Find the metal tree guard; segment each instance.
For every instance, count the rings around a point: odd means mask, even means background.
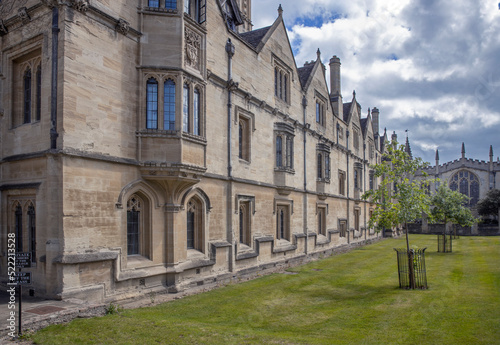
[[[447,253],[452,252],[452,235],[451,232],[448,239],[446,234],[441,234],[437,235],[438,237],[438,252]]]
[[[426,269],[425,264],[425,253],[426,248],[420,249],[410,249],[409,254],[406,249],[394,249],[397,253],[398,269],[399,283],[399,287],[403,289],[427,289]],[[413,270],[410,269],[409,264],[410,262],[413,266]],[[413,273],[414,277],[409,276]],[[411,283],[413,279],[414,284]]]

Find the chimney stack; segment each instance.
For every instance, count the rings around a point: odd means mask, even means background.
[[[374,134],[375,135],[379,134],[379,110],[375,107],[374,107],[371,112],[372,118],[372,122],[373,126]]]
[[[330,95],[330,99],[333,104],[336,114],[339,118],[343,119],[343,104],[341,92],[341,74],[340,69],[341,65],[340,60],[337,56],[333,56],[330,60],[329,67],[330,65],[330,88],[331,90]]]

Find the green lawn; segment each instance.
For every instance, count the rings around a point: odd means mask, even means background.
[[[500,344],[500,237],[463,237],[453,242],[453,253],[437,253],[437,236],[411,235],[409,244],[427,248],[426,255],[428,290],[407,291],[398,289],[396,254],[392,247],[404,247],[404,239],[389,239],[339,255],[291,269],[295,274],[275,274],[152,307],[124,311],[118,314],[92,319],[78,319],[68,324],[49,327],[30,337],[37,344],[281,344]]]

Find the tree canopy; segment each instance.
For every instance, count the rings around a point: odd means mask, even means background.
[[[500,203],[500,190],[496,189],[492,189],[486,194],[485,198],[480,200],[477,204],[478,209],[478,213],[482,216],[495,215],[495,216],[499,215]]]
[[[374,211],[372,216],[369,221],[369,226],[379,230],[383,228],[391,228],[406,224],[421,218],[423,212],[430,213],[430,198],[426,190],[431,180],[425,179],[427,176],[424,172],[424,181],[414,179],[416,172],[428,166],[428,164],[418,157],[412,159],[405,150],[405,146],[394,141],[387,147],[387,151],[382,158],[382,163],[372,166],[375,176],[382,178],[378,189],[367,191],[363,196],[364,200],[369,200],[380,205]]]
[[[440,221],[445,223],[449,222],[463,226],[472,226],[475,221],[470,209],[465,206],[468,202],[470,198],[463,194],[457,191],[452,191],[447,185],[440,185],[435,194],[433,194],[431,201],[433,208],[431,212],[432,219],[435,221]]]

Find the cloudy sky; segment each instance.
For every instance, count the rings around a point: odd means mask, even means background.
[[[461,143],[466,142],[466,157],[489,161],[489,147],[493,144],[494,160],[500,155],[500,13],[498,0],[252,0],[252,19],[255,29],[272,24],[276,18],[278,5],[282,3],[284,19],[295,55],[297,67],[302,67],[305,61],[315,60],[318,47],[329,76],[328,64],[331,57],[336,54],[342,62],[342,92],[345,102],[351,101],[353,89],[365,118],[368,108],[378,107],[380,111],[380,127],[398,133],[399,141],[403,140],[407,128],[413,153],[434,165],[435,149],[439,149],[441,163],[461,157]]]

